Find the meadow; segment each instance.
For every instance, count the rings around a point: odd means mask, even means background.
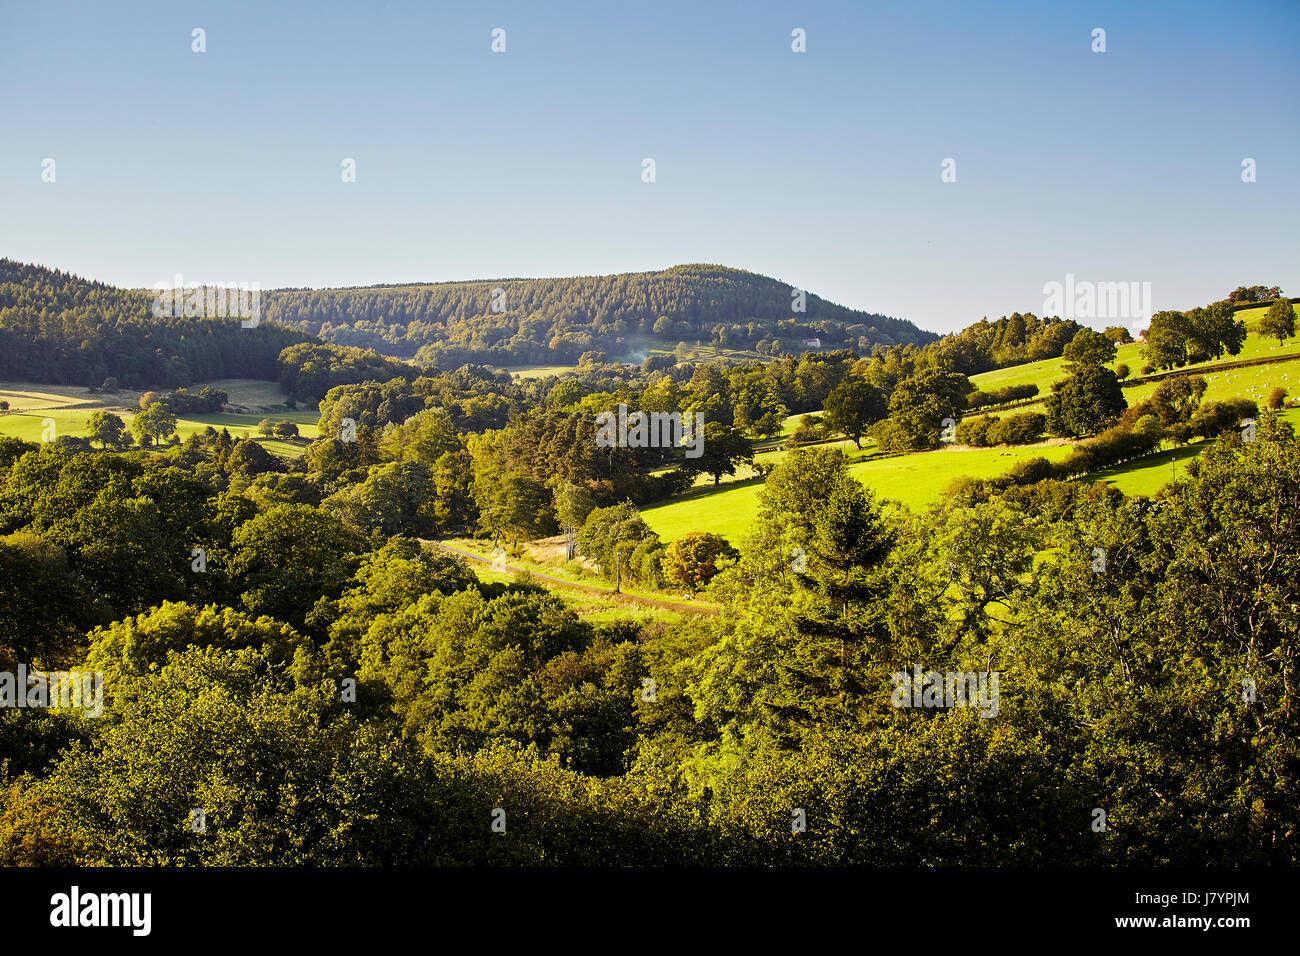
[[[208,427],[229,429],[233,438],[252,437],[274,454],[289,458],[301,455],[307,441],[318,436],[318,411],[313,408],[288,409],[284,405],[285,398],[275,383],[241,379],[226,379],[196,385],[190,390],[196,392],[207,384],[228,392],[231,407],[249,410],[245,412],[191,413],[177,419],[177,432],[183,439]],[[0,382],[0,399],[9,402],[10,410],[0,413],[0,434],[35,442],[58,436],[86,437],[90,415],[102,410],[118,414],[128,425],[138,410],[139,392],[125,390],[115,395],[93,394],[81,387],[38,385],[28,383]],[[257,424],[265,418],[292,421],[298,425],[300,437],[298,441],[263,438],[257,435]],[[53,436],[48,433],[47,420],[53,422]]]
[[[1118,466],[1093,473],[1089,476],[1088,481],[1104,481],[1114,486],[1126,495],[1153,495],[1174,477],[1181,478],[1185,476],[1186,463],[1204,452],[1212,445],[1211,441],[1203,440],[1172,448],[1166,447],[1142,458]],[[1279,416],[1300,431],[1300,408],[1287,408]]]
[[[861,462],[851,465],[851,472],[882,497],[899,501],[914,509],[928,506],[957,476],[992,477],[1005,472],[1018,461],[1041,454],[1055,461],[1068,453],[1068,443],[984,449],[949,449]],[[1273,387],[1287,388],[1290,399],[1300,398],[1300,361],[1290,362],[1292,356],[1300,357],[1300,337],[1279,346],[1276,340],[1261,338],[1253,329],[1264,312],[1262,308],[1239,312],[1251,330],[1240,354],[1178,370],[1205,376],[1208,385],[1203,401],[1219,401],[1237,397],[1254,399],[1262,409]],[[666,541],[694,530],[711,531],[739,543],[757,512],[757,496],[763,482],[743,467],[736,478],[713,490],[711,478],[701,477],[688,497],[643,510],[645,521]],[[1173,449],[1164,448],[1143,459],[1100,472],[1089,479],[1109,482],[1127,495],[1152,495],[1211,443],[1199,442]],[[1065,377],[1062,359],[1056,358],[972,376],[971,381],[986,389],[1033,382],[1046,395],[1053,382]],[[1141,342],[1118,347],[1116,363],[1126,363],[1135,371],[1142,366]],[[1123,390],[1129,406],[1150,397],[1159,383],[1147,382]],[[801,414],[786,418],[781,438],[756,443],[756,448],[778,448],[796,427]],[[1269,358],[1286,359],[1275,364],[1216,370],[1224,363]],[[788,456],[789,449],[757,453],[755,461],[770,467]],[[850,440],[829,443],[854,458],[862,457]],[[1286,409],[1283,418],[1300,426],[1300,409]],[[1043,410],[1040,403],[1014,411]],[[862,451],[869,452],[874,445],[864,438]]]
[[[972,383],[985,391],[1015,385],[1034,384],[1038,386],[1040,394],[1049,394],[1052,383],[1066,377],[1063,358],[1057,357],[977,374],[970,377]],[[1266,358],[1300,356],[1300,338],[1291,339],[1279,347],[1276,339],[1264,339],[1255,330],[1267,308],[1241,310],[1235,317],[1246,321],[1249,333],[1239,354],[1184,367],[1181,371],[1207,372],[1225,363]],[[1115,360],[1109,367],[1125,364],[1130,368],[1130,378],[1139,376],[1145,362],[1142,356],[1143,343],[1139,341],[1117,347]],[[1300,303],[1292,307],[1300,314]],[[1126,397],[1133,391],[1126,388]]]
[[[945,488],[955,479],[964,476],[987,478],[1003,473],[1022,460],[1042,456],[1055,461],[1069,453],[1069,444],[1041,444],[1031,446],[973,449],[957,447],[859,462],[850,466],[850,472],[881,498],[898,501],[913,509],[921,509],[940,498]],[[757,497],[763,482],[755,479],[723,486],[716,491],[708,490],[663,505],[642,509],[642,516],[649,526],[666,541],[692,531],[701,530],[720,534],[734,544],[742,540],[758,509]]]
[[[677,620],[690,608],[710,612],[718,610],[715,603],[695,598],[686,599],[681,592],[648,590],[630,586],[625,579],[618,595],[612,594],[612,582],[601,576],[589,560],[580,556],[571,561],[564,561],[563,536],[556,537],[520,543],[520,554],[499,555],[488,540],[468,538],[448,539],[440,543],[453,550],[465,552],[494,562],[488,565],[478,561],[469,562],[481,581],[504,582],[519,580],[521,571],[525,575],[543,575],[556,580],[534,577],[533,582],[563,596],[582,616],[610,614],[631,609],[657,620]],[[682,610],[667,607],[651,606],[636,600],[638,597],[652,601],[668,601],[681,606]],[[601,593],[589,589],[598,588]]]

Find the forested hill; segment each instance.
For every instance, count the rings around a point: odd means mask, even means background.
[[[807,293],[802,313],[796,309],[791,285],[766,276],[721,266],[695,264],[655,271],[605,276],[541,279],[506,279],[317,290],[276,290],[263,293],[263,314],[272,321],[313,334],[329,342],[375,349],[395,357],[416,358],[418,364],[452,368],[468,362],[515,364],[573,360],[588,350],[605,351],[611,359],[640,358],[647,347],[699,341],[774,355],[801,349],[802,339],[820,338],[822,348],[851,347],[866,355],[874,345],[924,344],[938,338],[905,320],[849,309]]]
[[[156,295],[150,291],[123,289],[40,266],[0,258],[0,379],[96,386],[113,377],[126,388],[169,387],[217,378],[240,377],[274,380],[279,376],[278,357],[284,348],[310,339],[299,331],[260,324],[257,328],[242,328],[239,318],[155,317],[152,308]]]

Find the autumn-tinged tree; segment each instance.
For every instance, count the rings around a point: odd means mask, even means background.
[[[725,564],[737,557],[737,552],[722,536],[708,532],[690,532],[671,542],[665,550],[662,560],[662,568],[667,581],[674,586],[693,591],[705,587]]]

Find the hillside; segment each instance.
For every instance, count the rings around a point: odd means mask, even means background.
[[[804,313],[793,311],[791,284],[743,270],[699,264],[678,266],[661,271],[569,278],[523,278],[314,290],[271,290],[263,293],[263,313],[268,319],[335,343],[375,349],[386,354],[448,369],[470,362],[506,365],[572,360],[589,350],[601,350],[614,359],[639,358],[651,347],[672,348],[680,341],[700,341],[772,354],[800,350],[803,338],[820,338],[822,349],[851,347],[866,355],[874,345],[924,344],[938,338],[905,320],[850,309],[807,293]]]
[[[146,290],[123,289],[40,266],[0,258],[0,380],[96,386],[113,377],[124,388],[171,387],[209,379],[235,377],[275,380],[278,375],[277,358],[284,347],[308,340],[301,332],[265,325],[244,329],[238,319],[153,315],[154,294]]]

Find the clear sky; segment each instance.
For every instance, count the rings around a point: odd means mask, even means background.
[[[263,288],[629,272],[706,261],[762,272],[850,306],[899,316],[940,332],[1016,310],[1042,312],[1044,282],[1149,280],[1154,308],[1187,308],[1221,297],[1238,284],[1277,284],[1300,296],[1300,6],[1298,0],[1146,3],[728,2],[328,2],[130,3],[0,0],[0,253],[121,285],[147,286],[172,279],[259,282]],[[341,182],[343,158],[356,159],[356,183]],[[1243,158],[1257,161],[1257,182],[1242,183]],[[193,28],[206,30],[206,53],[191,52]],[[791,52],[793,28],[806,30],[806,53]],[[495,27],[506,30],[506,53],[490,51]],[[656,182],[642,182],[642,159],[656,160]],[[941,163],[956,160],[956,183],[941,182]],[[1091,52],[1096,27],[1106,29],[1106,53]],[[42,182],[43,159],[55,159],[55,182]]]

